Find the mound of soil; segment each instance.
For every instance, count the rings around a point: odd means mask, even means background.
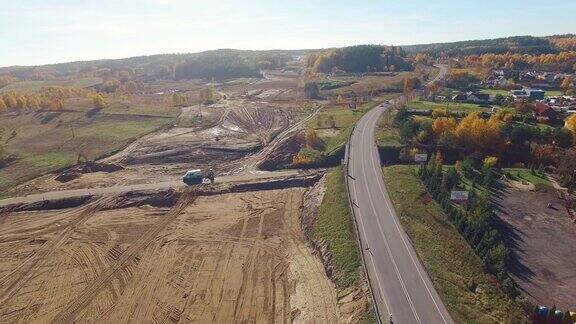
[[[87,161],[87,162],[80,164],[74,166],[55,177],[55,180],[63,183],[71,181],[80,177],[85,173],[102,172],[110,173],[124,169],[123,167],[117,164],[91,161]]]
[[[288,137],[279,143],[274,150],[270,151],[264,159],[258,163],[257,167],[262,170],[272,171],[291,164],[292,162],[292,157],[297,154],[300,150],[301,146],[298,133],[297,133],[292,136]]]

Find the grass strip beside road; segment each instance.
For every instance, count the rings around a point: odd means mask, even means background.
[[[313,233],[313,238],[318,241],[323,241],[327,243],[328,249],[332,255],[332,259],[334,268],[334,281],[339,288],[349,287],[358,283],[361,276],[361,268],[362,262],[360,256],[356,238],[352,216],[348,201],[343,171],[341,167],[337,167],[330,171],[327,177],[326,192],[321,205],[319,208],[317,221]]]
[[[469,323],[491,323],[495,322],[518,323],[526,322],[520,305],[504,293],[497,285],[497,280],[483,270],[482,263],[464,239],[450,223],[437,203],[429,198],[423,185],[409,166],[396,165],[383,168],[384,178],[388,190],[404,229],[410,238],[415,249],[441,297],[456,322]]]

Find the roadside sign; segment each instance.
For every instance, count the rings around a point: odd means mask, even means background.
[[[428,158],[428,155],[425,153],[421,154],[415,154],[414,158],[415,162],[426,162]]]
[[[469,191],[452,191],[451,193],[450,200],[456,203],[462,203],[467,201],[469,196]]]

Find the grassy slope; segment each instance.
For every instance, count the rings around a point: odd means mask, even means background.
[[[323,240],[327,242],[329,251],[332,253],[336,285],[340,288],[348,287],[358,283],[360,278],[361,266],[362,265],[354,229],[353,221],[347,198],[346,187],[344,181],[342,167],[337,167],[328,174],[326,194],[318,211],[318,217],[313,236],[314,240]]]
[[[0,171],[0,193],[6,189],[36,177],[71,165],[75,163],[80,151],[92,160],[120,149],[141,136],[154,130],[172,120],[165,118],[143,118],[137,117],[112,119],[108,118],[97,118],[91,119],[79,118],[73,113],[63,113],[58,117],[45,124],[40,116],[21,116],[13,120],[6,120],[0,123],[0,127],[4,126],[9,132],[16,130],[18,135],[7,144],[7,152],[18,157],[17,161]],[[74,138],[72,138],[72,125],[74,129]],[[65,121],[61,125],[58,120]]]
[[[397,95],[387,95],[374,98],[374,101],[369,102],[362,105],[355,111],[350,110],[347,106],[329,106],[325,108],[319,113],[308,123],[308,127],[315,130],[324,129],[330,127],[328,121],[330,117],[334,118],[336,128],[338,131],[337,135],[329,137],[323,138],[326,144],[325,152],[332,152],[345,145],[356,122],[368,111],[384,101],[388,100]]]
[[[403,145],[399,134],[399,130],[396,128],[387,127],[379,128],[377,135],[377,140],[378,146],[387,147],[402,147]]]
[[[548,186],[553,186],[550,180],[544,176],[537,173],[533,175],[530,169],[512,168],[504,168],[505,171],[509,172],[513,180],[520,181],[526,181],[531,183],[535,185],[540,184]]]
[[[515,322],[523,322],[524,320],[519,306],[495,286],[495,282],[483,271],[481,262],[458,232],[446,219],[439,205],[432,201],[427,205],[423,204],[422,196],[425,192],[423,185],[407,166],[391,166],[383,169],[385,182],[402,223],[427,271],[446,305],[456,321],[466,323]],[[469,289],[471,283],[477,284],[477,289]]]
[[[53,86],[64,87],[84,88],[93,86],[102,83],[102,78],[94,77],[84,78],[68,81],[22,81],[13,83],[6,86],[0,89],[0,92],[14,91],[21,92],[30,92],[39,91],[43,87]]]

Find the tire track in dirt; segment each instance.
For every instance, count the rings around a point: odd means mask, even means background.
[[[78,226],[82,224],[111,199],[114,198],[108,198],[102,199],[90,204],[84,208],[80,212],[59,234],[47,241],[27,259],[11,272],[0,279],[0,287],[6,287],[0,294],[0,305],[2,305],[15,294],[22,289],[31,278],[34,272],[32,270],[37,268],[37,265],[42,263],[51,252],[63,245]]]
[[[89,284],[83,292],[62,310],[57,314],[53,321],[58,323],[69,322],[73,322],[78,314],[94,300],[98,295],[109,283],[112,278],[116,276],[118,272],[123,270],[130,261],[150,243],[151,243],[166,226],[177,218],[187,206],[193,202],[195,198],[190,190],[182,194],[175,205],[157,223],[136,241],[123,253],[119,256],[117,261],[112,266],[106,270],[97,278]]]

